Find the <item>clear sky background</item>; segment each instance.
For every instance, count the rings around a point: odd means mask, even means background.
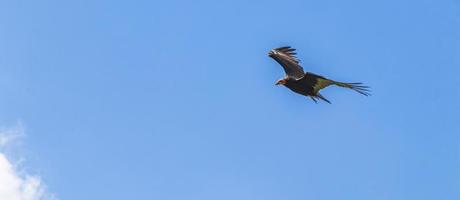
[[[13,126],[19,122],[26,132],[22,153],[27,171],[40,176],[50,191],[62,200],[139,199],[172,200],[264,200],[297,199],[333,200],[340,199],[367,200],[443,200],[460,199],[460,4],[459,0],[418,0],[354,1],[324,0],[248,1],[244,0],[142,1],[89,0],[71,1],[49,0],[37,1],[0,1],[0,126]],[[372,96],[366,97],[347,89],[329,87],[322,92],[333,104],[317,103],[274,84],[284,73],[279,65],[267,56],[268,50],[285,45],[296,47],[304,69],[340,81],[363,82],[372,87]]]

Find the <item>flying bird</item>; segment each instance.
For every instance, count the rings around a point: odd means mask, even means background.
[[[348,83],[335,81],[313,73],[309,72],[305,72],[300,64],[300,60],[297,59],[295,49],[288,46],[277,48],[271,50],[267,55],[272,58],[280,64],[283,68],[285,72],[285,76],[277,81],[275,85],[283,85],[296,93],[310,97],[316,104],[318,98],[330,104],[331,102],[319,93],[320,90],[327,87],[331,85],[335,85],[340,87],[347,88],[351,89],[361,94],[366,96],[370,95],[370,91],[368,86],[365,86],[358,82],[356,83]]]

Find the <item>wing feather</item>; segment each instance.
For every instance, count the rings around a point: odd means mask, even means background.
[[[287,76],[294,79],[298,80],[304,77],[304,71],[300,64],[299,65],[300,61],[295,55],[296,55],[295,49],[290,47],[291,46],[286,46],[284,47],[276,48],[270,51],[269,56],[271,57],[279,63],[283,68]]]

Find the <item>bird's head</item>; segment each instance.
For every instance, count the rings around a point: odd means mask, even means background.
[[[277,85],[285,85],[287,81],[285,80],[287,79],[280,79],[274,84]]]
[[[271,50],[270,52],[269,50],[268,56],[271,57],[276,54],[275,50]]]

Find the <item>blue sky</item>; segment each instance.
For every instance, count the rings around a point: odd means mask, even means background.
[[[71,200],[92,199],[233,200],[310,199],[323,200],[344,199],[367,200],[405,199],[434,200],[460,198],[460,78],[460,4],[459,0],[315,1],[245,1],[241,0],[223,1],[115,1],[103,0],[61,1],[53,0],[33,1],[0,1],[0,126],[14,126],[19,121],[26,130],[22,154],[26,159],[27,170],[40,176],[50,191],[60,199]],[[325,89],[322,94],[332,101],[332,105],[312,101],[274,84],[283,74],[281,67],[267,56],[269,49],[289,44],[297,49],[304,69],[340,81],[363,82],[372,87],[373,96],[365,97],[352,91],[333,87]]]

